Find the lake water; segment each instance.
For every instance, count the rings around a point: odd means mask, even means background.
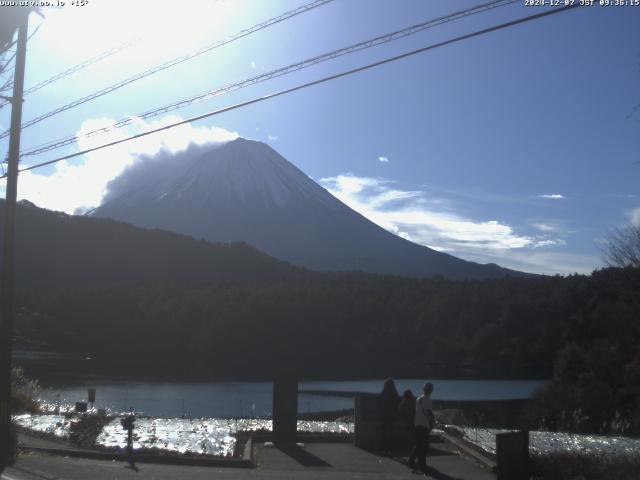
[[[239,432],[272,431],[272,421],[268,419],[246,419],[200,418],[194,419],[138,417],[135,421],[133,440],[133,448],[138,451],[158,449],[171,452],[184,453],[194,453],[229,457],[233,455],[236,444],[235,434]],[[13,420],[23,428],[61,438],[68,438],[72,425],[78,421],[78,417],[59,414],[48,414],[36,415],[24,414],[14,416]],[[122,416],[110,419],[96,439],[97,446],[112,450],[125,450],[127,443],[127,433],[121,424]],[[297,432],[344,434],[354,433],[354,426],[352,422],[326,421],[300,421],[297,422]]]
[[[46,402],[67,404],[87,400],[87,388],[96,388],[96,408],[105,408],[113,412],[128,412],[131,408],[136,413],[152,416],[173,418],[185,415],[191,417],[224,418],[270,416],[272,409],[272,384],[268,382],[225,382],[187,383],[101,379],[86,379],[70,381],[60,381],[43,389],[40,398]],[[518,381],[496,380],[432,380],[434,387],[433,398],[445,400],[490,400],[530,398],[538,387],[543,385],[545,381],[527,380]],[[376,393],[381,391],[383,380],[300,382],[299,387],[299,403],[298,408],[300,413],[330,411],[353,408],[353,399],[347,396],[307,393],[303,390],[334,392],[365,392]],[[406,389],[411,389],[417,396],[425,380],[396,380],[396,386],[400,394]]]

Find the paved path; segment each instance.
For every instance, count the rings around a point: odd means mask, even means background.
[[[338,443],[309,443],[302,448],[282,449],[261,444],[255,445],[256,469],[204,467],[192,467],[139,463],[136,471],[123,462],[72,458],[34,453],[21,455],[16,465],[6,470],[2,476],[2,480],[126,480],[130,479],[145,480],[192,479],[197,480],[214,478],[224,480],[248,479],[252,480],[325,479],[411,479],[424,478],[412,473],[405,464],[407,458],[381,457],[356,448],[352,444]],[[436,443],[430,451],[429,463],[432,467],[428,478],[439,480],[494,480],[496,476],[472,462],[457,455],[442,443]]]
[[[62,450],[79,451],[84,450],[71,445],[67,442],[61,439],[51,438],[43,438],[33,435],[29,435],[22,433],[18,433],[18,442],[19,446],[23,446],[39,448],[46,448]]]

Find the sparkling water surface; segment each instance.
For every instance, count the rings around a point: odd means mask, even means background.
[[[232,435],[241,432],[272,431],[272,423],[270,419],[247,418],[235,419],[213,418],[184,419],[180,418],[162,418],[136,417],[133,438],[133,448],[137,451],[159,450],[183,454],[190,453],[229,457],[233,456],[237,439]],[[35,415],[26,414],[14,416],[14,421],[22,427],[40,433],[45,433],[63,439],[69,437],[71,424],[78,421],[77,417],[68,418],[62,414],[49,414]],[[122,417],[118,416],[110,419],[96,439],[96,445],[103,448],[125,450],[127,442],[127,432],[121,425]],[[329,421],[300,421],[297,426],[298,432],[346,434],[354,433],[353,422]]]
[[[96,407],[116,412],[128,412],[132,410],[137,413],[156,417],[214,417],[218,418],[270,416],[272,411],[272,382],[209,382],[203,383],[185,382],[132,381],[104,379],[76,379],[72,382],[60,382],[43,389],[40,396],[42,400],[52,403],[74,403],[78,401],[86,401],[88,388],[96,388]],[[492,400],[522,398],[529,398],[546,382],[533,380],[514,381],[496,380],[433,380],[434,386],[433,398],[448,400]],[[302,413],[344,410],[353,408],[353,399],[339,392],[381,392],[383,379],[358,381],[299,382],[298,412]],[[410,380],[396,380],[396,386],[400,394],[406,389],[410,389],[418,396],[425,379]],[[316,394],[316,390],[335,394]]]

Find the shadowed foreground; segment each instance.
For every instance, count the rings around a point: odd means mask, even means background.
[[[94,480],[121,479],[204,479],[214,478],[221,479],[253,478],[258,479],[329,479],[379,478],[408,479],[420,478],[408,469],[405,457],[383,457],[355,448],[352,444],[338,443],[307,443],[303,448],[296,446],[280,448],[259,443],[255,447],[255,460],[258,468],[248,469],[205,467],[185,467],[144,463],[132,468],[125,462],[106,461],[59,457],[39,454],[22,454],[15,465],[4,472],[1,480],[40,480],[44,478],[54,478],[68,480],[84,480],[90,477]],[[431,450],[428,462],[431,468],[428,478],[440,480],[488,480],[496,477],[473,463],[457,455],[442,443],[438,443]]]

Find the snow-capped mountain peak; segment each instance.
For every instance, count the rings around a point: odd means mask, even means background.
[[[110,217],[144,227],[165,229],[215,242],[244,241],[277,258],[318,270],[357,270],[418,276],[442,275],[451,278],[487,278],[501,276],[511,272],[492,265],[481,265],[456,258],[407,241],[379,227],[345,205],[270,147],[263,143],[240,138],[210,149],[195,148],[174,158],[148,159],[139,163],[112,181],[102,206],[94,211],[93,216]]]

